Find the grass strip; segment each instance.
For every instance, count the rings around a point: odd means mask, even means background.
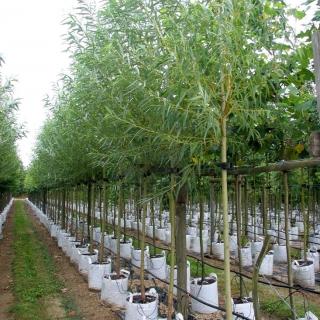
[[[42,244],[38,234],[31,221],[27,215],[22,201],[17,200],[16,204],[14,234],[15,239],[14,244],[14,259],[12,267],[14,283],[14,291],[17,302],[15,306],[10,309],[18,319],[25,320],[50,320],[59,318],[67,319],[65,307],[66,304],[61,295],[62,283],[55,278],[55,271],[54,262],[46,247]]]

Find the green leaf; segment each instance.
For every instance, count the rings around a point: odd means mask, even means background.
[[[288,88],[290,92],[290,94],[295,95],[296,95],[300,92],[299,91],[296,87],[290,85],[289,87],[288,85]]]
[[[303,31],[296,35],[296,38],[304,38],[306,37],[311,40],[312,34],[312,30],[310,29],[305,30],[307,31]]]
[[[267,2],[264,8],[265,13],[269,15],[276,15],[278,14],[277,10],[274,9],[270,7],[268,3]]]
[[[313,18],[312,21],[320,21],[320,10],[317,10],[315,13]]]
[[[303,69],[297,73],[298,77],[304,80],[305,81],[311,81],[309,80],[315,81],[315,76],[313,72],[308,69],[304,69],[306,68]]]
[[[299,20],[303,19],[306,15],[307,14],[303,11],[300,11],[296,9],[294,9],[293,12],[294,17],[298,19]]]
[[[301,4],[304,5],[308,5],[318,0],[308,0],[305,2]]]
[[[317,99],[315,98],[312,99],[302,104],[295,106],[295,109],[301,111],[303,110],[308,111],[314,110],[317,106]]]

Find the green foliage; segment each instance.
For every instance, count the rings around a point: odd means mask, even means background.
[[[15,112],[18,110],[19,100],[13,98],[15,79],[10,79],[3,81],[1,73],[0,74],[0,151],[0,191],[9,191],[19,193],[22,191],[23,167],[17,152],[16,141],[24,135],[23,130],[22,132],[23,127],[17,124]],[[4,62],[2,57],[0,55],[0,66],[2,61]]]
[[[300,20],[304,15],[304,11],[288,8],[280,2],[258,1],[163,1],[156,2],[124,0],[107,2],[99,10],[91,3],[80,1],[75,13],[70,15],[64,22],[70,29],[65,36],[72,58],[71,75],[63,75],[57,85],[55,96],[45,102],[52,115],[39,135],[32,164],[26,181],[29,189],[85,182],[94,174],[97,178],[101,177],[101,167],[105,167],[109,179],[115,180],[124,174],[126,181],[137,181],[143,171],[164,172],[168,169],[171,158],[180,170],[183,181],[196,179],[203,165],[219,170],[216,165],[219,160],[221,149],[221,123],[227,117],[228,155],[244,165],[249,165],[252,153],[258,154],[257,161],[265,162],[264,155],[268,152],[268,162],[307,157],[307,134],[318,127],[313,108],[299,107],[312,98],[312,82],[314,78],[310,65],[311,52],[308,41],[294,43],[294,34],[288,23],[290,15]],[[296,39],[302,39],[304,33],[300,33]],[[226,110],[221,109],[225,100]]]

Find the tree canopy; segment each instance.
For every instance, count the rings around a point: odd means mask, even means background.
[[[23,136],[23,130],[22,126],[17,124],[15,112],[18,108],[19,100],[14,98],[14,79],[3,80],[2,74],[0,72],[0,151],[0,192],[11,191],[22,192],[22,183],[24,175],[22,163],[18,155],[16,141]],[[0,65],[5,62],[0,55]]]

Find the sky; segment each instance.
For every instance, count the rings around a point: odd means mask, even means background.
[[[30,162],[31,151],[38,131],[46,118],[43,99],[48,94],[52,96],[53,92],[53,85],[58,79],[60,72],[68,70],[69,60],[68,53],[62,51],[66,49],[62,35],[67,32],[67,26],[62,26],[61,22],[66,16],[77,4],[77,0],[0,0],[0,51],[5,61],[0,71],[3,79],[12,77],[17,79],[14,96],[21,99],[20,105],[17,117],[19,123],[25,123],[27,137],[22,139],[18,142],[19,154],[24,166],[28,166]]]
[[[67,33],[67,27],[60,24],[66,16],[77,4],[77,0],[0,0],[0,51],[5,61],[0,71],[4,78],[15,77],[18,81],[15,85],[15,98],[21,98],[20,108],[17,115],[19,123],[24,123],[28,136],[18,141],[19,154],[25,167],[30,164],[32,149],[36,140],[36,136],[45,120],[47,111],[44,107],[43,100],[47,94],[53,96],[53,86],[61,72],[67,72],[69,63],[68,53],[63,52],[66,48],[62,35]],[[306,0],[289,0],[290,4],[297,6]]]

